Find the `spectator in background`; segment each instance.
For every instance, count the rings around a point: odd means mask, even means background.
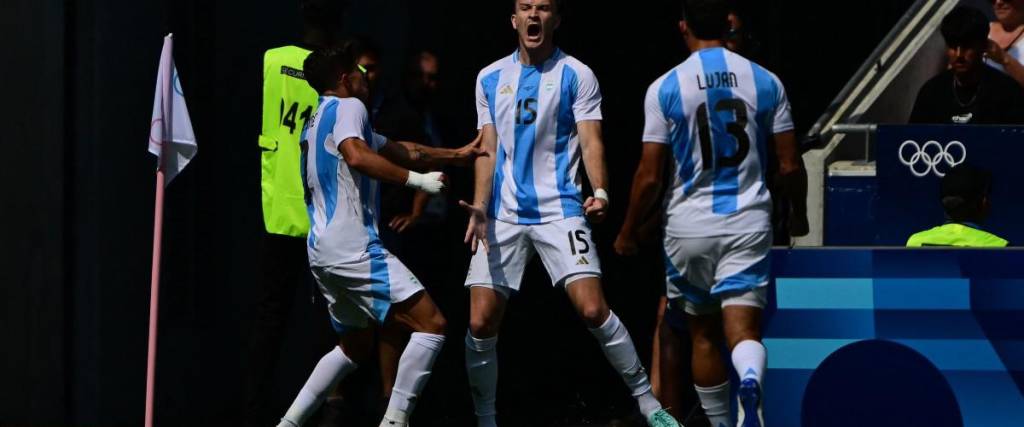
[[[989,45],[988,33],[989,29],[988,21],[982,13],[976,9],[959,6],[944,18],[941,25],[941,32],[946,44],[949,68],[931,79],[920,89],[910,119],[910,123],[934,124],[1024,124],[1024,89],[1013,80],[984,63],[983,56]]]
[[[1006,73],[1022,86],[1024,85],[1024,44],[1024,0],[992,0],[993,6],[997,21],[990,24],[989,36],[990,40],[987,53],[989,65]]]
[[[399,140],[418,141],[428,146],[441,147],[445,145],[438,127],[435,106],[439,84],[440,65],[437,56],[430,51],[424,50],[414,54],[403,75],[401,88],[385,96],[378,115],[373,118],[375,127],[380,134]],[[444,195],[430,196],[421,192],[414,192],[405,187],[387,186],[382,190],[382,222],[389,225],[385,233],[385,244],[395,253],[401,256],[404,239],[399,235],[422,221],[436,223],[442,220],[446,212]]]
[[[944,176],[941,182],[941,200],[947,219],[946,224],[912,235],[907,242],[907,247],[938,246],[975,247],[1007,247],[1007,241],[981,229],[980,225],[988,215],[991,205],[989,196],[991,189],[991,175],[986,171],[966,165],[961,165],[954,168]]]
[[[759,41],[745,24],[744,14],[738,7],[734,7],[734,11],[729,14],[730,29],[725,38],[726,49],[740,54],[747,58],[759,58],[760,54],[761,46]]]

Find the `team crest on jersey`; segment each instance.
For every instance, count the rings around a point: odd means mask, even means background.
[[[513,92],[511,85],[507,84],[500,89],[499,94],[504,95],[511,95]]]

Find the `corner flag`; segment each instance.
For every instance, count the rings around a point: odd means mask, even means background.
[[[154,99],[149,141],[149,152],[158,156],[158,169],[164,170],[167,185],[185,167],[197,152],[197,146],[185,100],[180,79],[175,67],[172,52],[173,39],[171,33],[165,37],[161,56]]]

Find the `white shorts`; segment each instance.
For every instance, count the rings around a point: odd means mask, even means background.
[[[340,333],[349,328],[359,329],[367,327],[371,319],[378,324],[383,323],[392,304],[401,302],[413,296],[424,289],[420,282],[400,260],[385,250],[375,254],[367,253],[357,261],[327,266],[311,266],[312,272],[322,293],[328,302],[328,307],[335,329]]]
[[[489,252],[484,251],[481,245],[472,257],[465,283],[466,287],[480,286],[494,289],[507,297],[513,291],[519,291],[525,267],[535,253],[539,253],[554,286],[562,286],[576,280],[589,277],[601,277],[600,263],[589,225],[583,217],[573,217],[547,223],[531,225],[514,224],[491,219],[488,224],[488,234]]]
[[[769,256],[772,239],[771,232],[752,233],[702,238],[678,238],[666,236],[664,240],[667,296],[671,304],[683,308],[689,315],[700,315],[716,313],[724,306],[741,305],[765,308],[770,262]]]

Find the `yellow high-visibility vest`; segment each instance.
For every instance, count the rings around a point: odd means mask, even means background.
[[[311,51],[295,46],[286,46],[268,50],[264,55],[263,78],[262,129],[259,141],[262,170],[261,174],[262,206],[265,226],[268,233],[300,237],[305,237],[309,229],[309,222],[300,172],[300,136],[304,127],[318,106],[318,95],[306,81],[302,70],[304,61]]]
[[[950,223],[911,235],[907,243],[906,247],[937,246],[970,247],[1004,247],[1008,245],[1008,241],[985,231],[958,223]]]

